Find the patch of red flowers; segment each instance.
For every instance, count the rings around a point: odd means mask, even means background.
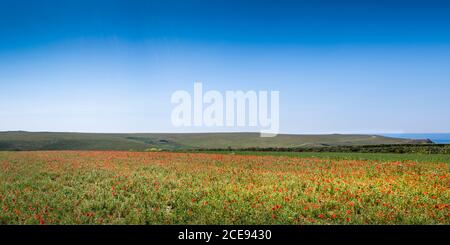
[[[281,208],[283,206],[276,204],[278,205],[276,205],[273,207],[272,208],[273,211],[275,211]]]

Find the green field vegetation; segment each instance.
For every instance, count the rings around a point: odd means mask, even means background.
[[[235,150],[239,151],[262,152],[334,152],[357,153],[407,153],[430,154],[450,154],[450,144],[431,144],[392,144],[370,145],[345,145],[333,146],[311,147],[283,147],[261,148],[257,147],[243,148],[232,149],[234,148],[220,149],[195,149],[193,150],[216,151],[228,151]]]
[[[426,162],[439,163],[450,163],[450,154],[432,154],[410,153],[359,153],[337,152],[276,152],[254,151],[202,151],[206,153],[219,154],[227,154],[248,155],[271,156],[282,156],[304,158],[314,158],[336,160],[357,160],[380,161],[398,161],[403,162],[410,161],[428,163]]]
[[[334,160],[325,158],[297,157],[259,155],[219,154],[160,152],[76,151],[34,151],[30,152],[0,152],[0,224],[450,224],[450,172],[448,164],[426,162],[420,163],[414,162],[346,160]]]
[[[44,132],[38,133],[17,131],[19,132],[0,132],[0,150],[10,151],[45,150],[101,150],[144,151],[152,149],[177,150],[189,149],[240,148],[256,147],[260,148],[281,147],[288,147],[292,148],[299,147],[317,147],[315,148],[338,146],[355,146],[389,144],[403,144],[426,143],[426,140],[413,140],[393,138],[371,135],[281,135],[271,138],[263,138],[257,133],[200,133],[178,134],[151,134],[147,133],[137,134],[110,134],[88,133],[56,133]]]

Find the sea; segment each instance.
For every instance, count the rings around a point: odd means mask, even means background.
[[[414,134],[406,133],[396,133],[392,134],[381,134],[381,135],[389,137],[403,138],[412,139],[429,139],[435,143],[438,144],[450,144],[450,133],[412,133]]]

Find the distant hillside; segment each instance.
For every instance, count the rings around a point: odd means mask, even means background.
[[[63,133],[41,132],[30,132],[16,131],[14,132],[0,132],[0,150],[16,151],[19,150],[130,150],[141,151],[148,150],[152,148],[172,150],[194,149],[243,148],[257,147],[261,148],[278,147],[290,148],[297,147],[351,146],[366,145],[398,144],[412,144],[433,143],[427,140],[416,140],[393,138],[374,135],[343,135],[339,134],[325,135],[281,135],[271,138],[261,138],[258,133],[167,133],[111,134],[89,133]]]

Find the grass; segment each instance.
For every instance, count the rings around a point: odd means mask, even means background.
[[[273,147],[320,147],[324,146],[357,145],[398,144],[423,143],[422,141],[416,141],[405,139],[401,139],[370,135],[281,135],[271,138],[264,138],[260,137],[259,133],[198,133],[178,134],[174,133],[170,134],[158,133],[118,134],[82,133],[26,132],[20,131],[16,132],[0,132],[0,150],[9,151],[20,150],[24,151],[37,150],[99,150],[144,151],[151,148],[155,148],[173,150],[207,148],[220,148],[225,149],[229,147],[236,148],[258,147],[262,148]]]
[[[407,153],[352,153],[330,152],[272,152],[250,151],[234,151],[230,152],[224,151],[213,151],[211,152],[205,151],[205,153],[220,154],[228,154],[249,155],[272,156],[283,156],[303,158],[315,158],[335,160],[347,160],[390,161],[411,161],[425,163],[429,162],[432,163],[450,163],[450,154],[429,154]]]
[[[0,223],[5,224],[450,224],[450,172],[448,164],[434,162],[396,161],[388,155],[389,160],[360,160],[328,157],[316,158],[302,153],[302,157],[259,155],[151,152],[61,151],[42,152],[0,152]]]

